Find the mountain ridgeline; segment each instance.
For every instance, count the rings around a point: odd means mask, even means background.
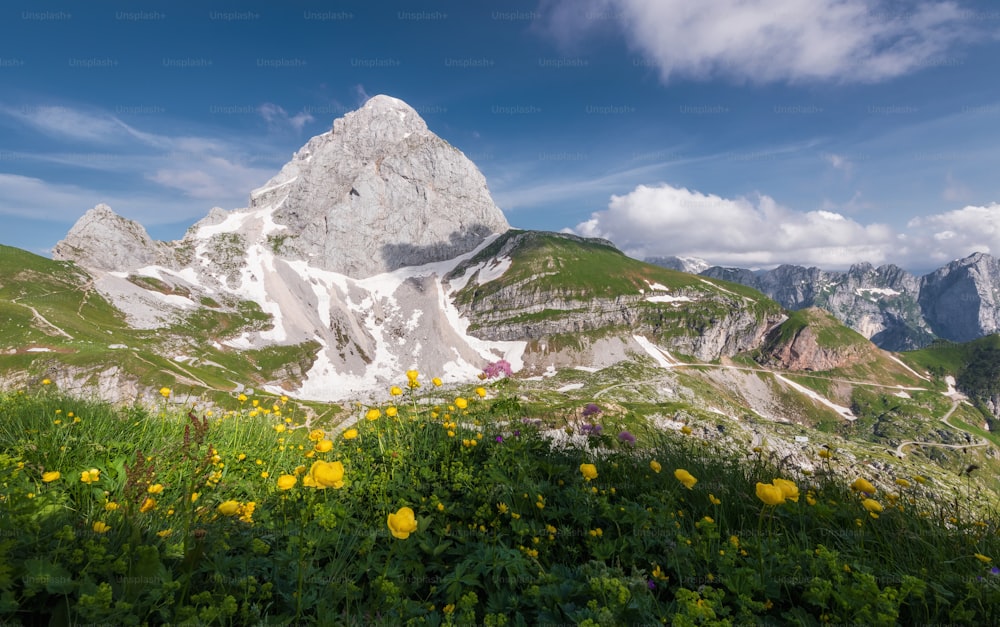
[[[360,109],[334,121],[331,130],[310,139],[270,181],[250,193],[247,207],[230,211],[214,208],[176,241],[154,241],[141,225],[101,204],[86,212],[53,251],[54,261],[24,259],[16,252],[0,277],[29,336],[13,334],[2,347],[21,367],[5,371],[8,385],[51,374],[63,387],[83,390],[100,379],[107,363],[127,364],[148,389],[175,384],[198,390],[234,391],[245,385],[316,401],[341,401],[380,390],[410,367],[456,382],[473,378],[489,363],[504,359],[524,375],[544,373],[555,367],[605,368],[641,356],[672,365],[680,360],[717,360],[755,349],[784,317],[781,307],[760,293],[740,285],[669,270],[626,257],[609,242],[556,233],[513,230],[491,198],[482,174],[465,155],[432,133],[414,109],[398,99],[376,95]],[[17,269],[22,264],[74,270],[63,288],[70,309],[97,303],[116,314],[96,333],[83,336],[55,321],[75,320],[73,312],[52,309]],[[99,394],[119,401],[118,392],[136,387],[107,383]]]
[[[756,272],[744,269],[714,266],[699,272],[704,276],[735,282],[757,289],[788,309],[796,310],[811,307],[818,307],[829,311],[838,319],[882,348],[895,351],[911,350],[925,346],[937,338],[958,342],[966,342],[1000,331],[1000,260],[984,253],[975,253],[921,277],[913,275],[894,265],[875,266],[858,263],[845,272],[826,271],[813,267],[783,265],[768,271]]]

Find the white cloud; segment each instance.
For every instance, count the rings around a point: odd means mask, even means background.
[[[1000,204],[994,202],[987,206],[977,206],[971,205],[947,212],[911,219],[907,225],[907,233],[900,238],[901,248],[899,253],[917,261],[928,259],[939,265],[976,252],[983,252],[996,255],[1000,253]]]
[[[38,131],[58,139],[101,144],[117,144],[137,140],[144,144],[153,146],[162,144],[162,140],[154,135],[142,132],[132,127],[115,117],[104,113],[94,113],[62,106],[46,106],[15,107],[0,107],[1,112]]]
[[[269,127],[275,128],[279,128],[286,125],[294,129],[295,131],[300,132],[305,125],[315,119],[309,112],[302,111],[292,117],[286,112],[284,108],[272,103],[265,103],[258,107],[258,112],[267,123]]]
[[[805,212],[796,211],[782,206],[767,195],[731,199],[663,184],[656,186],[640,185],[626,195],[612,196],[607,209],[593,213],[590,218],[570,231],[583,236],[608,238],[625,252],[637,258],[674,255],[700,257],[713,264],[744,267],[768,267],[784,263],[838,269],[860,262],[891,263],[922,271],[977,252],[1000,254],[1000,204],[973,206],[910,220],[901,231],[879,223],[863,224],[830,208]]]
[[[878,263],[885,260],[887,248],[893,240],[893,233],[887,226],[878,224],[863,225],[838,213],[826,210],[799,212],[783,207],[766,195],[749,198],[728,199],[663,184],[655,187],[641,185],[624,196],[612,196],[607,210],[593,213],[589,220],[578,225],[574,231],[582,235],[607,238],[634,256],[681,255],[701,257],[718,264],[752,266],[773,265],[790,261],[831,267],[863,261]]]
[[[0,173],[0,216],[10,216],[48,222],[71,223],[78,219],[87,210],[100,203],[108,204],[121,215],[136,220],[147,226],[171,223],[201,217],[207,212],[207,207],[181,198],[154,197],[142,194],[112,193],[101,192],[79,185],[50,182],[39,178],[20,175]]]
[[[218,204],[218,200],[236,197],[245,198],[251,190],[258,187],[274,175],[275,171],[248,167],[222,157],[212,155],[195,153],[173,155],[167,158],[164,165],[145,177],[149,180],[180,191],[190,198],[203,199]],[[183,167],[177,167],[177,163],[183,163]]]
[[[561,43],[577,42],[585,35],[610,23],[618,24],[635,53],[658,70],[664,83],[676,78],[706,79],[718,76],[761,83],[782,81],[829,80],[841,82],[876,82],[899,76],[939,62],[955,43],[970,38],[969,18],[955,1],[925,2],[907,6],[905,11],[882,0],[814,0],[806,3],[781,0],[552,0],[543,4],[550,32]]]
[[[18,159],[47,163],[58,163],[83,169],[100,170],[133,182],[137,179],[145,179],[180,192],[182,196],[204,202],[191,203],[180,215],[170,216],[175,220],[188,216],[202,216],[206,207],[216,205],[229,208],[242,205],[251,191],[273,176],[278,168],[255,167],[241,163],[240,154],[262,152],[261,145],[236,138],[231,140],[185,135],[166,135],[144,132],[107,113],[60,106],[35,106],[15,108],[0,105],[0,113],[38,132],[85,148],[79,152],[52,151],[35,154],[18,153]],[[99,194],[76,184],[56,183],[30,177],[7,175],[3,188],[22,195],[6,197],[6,202],[0,202],[0,214],[20,215],[64,207],[80,214],[97,202],[111,202]],[[306,112],[291,117],[278,105],[265,104],[259,110],[269,124],[299,129],[313,117]],[[143,203],[141,196],[119,191],[125,210],[134,205]],[[38,200],[22,191],[33,188]]]

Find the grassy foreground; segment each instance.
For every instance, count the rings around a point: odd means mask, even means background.
[[[304,424],[293,403],[278,397],[241,398],[231,412],[194,412],[166,400],[159,408],[117,408],[62,396],[50,386],[0,395],[0,623],[6,625],[83,623],[225,625],[527,625],[548,624],[613,625],[897,624],[940,623],[979,625],[1000,623],[1000,542],[997,513],[971,515],[960,494],[947,502],[935,501],[919,476],[888,491],[821,472],[805,477],[752,455],[741,458],[681,432],[660,433],[588,404],[571,424],[546,425],[524,411],[502,381],[477,390],[410,387],[403,381],[380,407],[355,406],[356,423],[344,430]]]

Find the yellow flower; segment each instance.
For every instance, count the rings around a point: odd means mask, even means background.
[[[200,493],[196,492],[193,492],[190,497],[190,501],[193,503],[197,501],[200,497]]]
[[[445,509],[445,508],[444,504],[439,502],[437,505],[437,509],[440,511],[444,511]]]
[[[902,478],[898,478],[895,480],[895,484],[903,488],[908,488],[911,484],[906,479]]]
[[[812,491],[808,491],[806,495],[806,499],[807,503],[811,506],[816,505],[817,501]]]
[[[341,488],[344,484],[343,478],[344,474],[344,468],[342,463],[338,461],[333,462],[317,461],[311,465],[308,477],[309,483],[304,482],[305,485],[319,489],[325,489],[329,487],[336,489]]]
[[[874,494],[876,491],[875,487],[869,482],[862,478],[857,478],[850,486],[852,490],[853,490],[870,494]]]
[[[437,387],[441,386],[442,384],[442,380],[438,377],[434,377],[432,380],[433,385]]]
[[[785,499],[795,502],[798,502],[799,496],[799,490],[794,482],[783,479],[777,478],[773,480],[772,484],[780,489]]]
[[[164,398],[168,398],[171,394],[171,392],[170,388],[166,387],[162,387],[159,391],[159,392]]]
[[[660,473],[662,469],[662,465],[655,460],[651,460],[653,461],[650,461],[649,466],[655,473]]]
[[[245,403],[248,399],[248,397],[244,394],[242,393],[238,395],[237,400],[241,403]]]
[[[396,407],[395,406],[391,406],[386,409],[386,416],[389,417],[395,417],[398,415],[398,411]]]
[[[296,476],[288,474],[284,474],[279,477],[277,481],[277,485],[280,490],[288,490],[292,488],[297,482]]]
[[[321,453],[325,453],[330,451],[333,447],[333,442],[329,440],[325,439],[316,443],[314,447],[315,451]]]
[[[693,486],[697,483],[697,479],[693,476],[687,471],[683,469],[676,469],[674,475],[676,479],[689,489],[693,489]]]
[[[714,505],[719,505],[721,504],[721,500],[714,496],[714,494],[709,494],[709,498],[710,502]]]
[[[478,387],[475,389],[475,393],[481,398],[485,398],[487,394],[486,390],[482,387]]]
[[[687,425],[683,425],[680,430],[683,434],[688,435],[692,434],[692,429]]]
[[[119,509],[120,507],[121,506],[117,503],[113,502],[108,502],[104,504],[104,509],[109,512],[115,511]]]
[[[96,533],[102,534],[110,531],[111,527],[102,521],[97,521],[93,523],[92,530]]]
[[[273,428],[277,433],[281,433],[285,431],[286,431],[286,425],[282,423],[278,423],[273,426]]]
[[[468,405],[468,401],[464,398],[458,396],[454,401],[455,406],[461,409],[466,409]]]
[[[367,411],[366,415],[366,419],[373,421],[377,419],[381,416],[381,411],[376,408],[372,408]]]
[[[270,474],[268,473],[270,472],[264,471],[260,473],[261,478],[265,479],[269,478]]]
[[[143,502],[140,507],[140,512],[145,513],[155,509],[156,505],[156,500],[148,496]]]
[[[397,386],[392,386],[390,389],[390,395],[395,396],[399,396],[403,393],[402,389]]]
[[[921,484],[924,484],[926,480],[923,476],[917,475],[916,475],[912,478],[916,481]]]
[[[237,514],[240,509],[240,505],[239,501],[233,500],[228,500],[218,505],[217,512],[225,516],[233,516]]]
[[[162,538],[166,538],[172,535],[172,529],[166,529],[158,532],[157,533],[158,536]]]
[[[61,477],[61,473],[58,471],[50,471],[42,474],[42,481],[46,483],[52,482],[57,480]]]
[[[862,501],[863,507],[870,512],[875,513],[881,513],[883,510],[883,506],[877,501],[873,499],[867,498]]]
[[[597,478],[598,474],[595,464],[582,463],[579,467],[581,473],[587,482]]]
[[[442,608],[442,612],[447,615],[452,614],[455,610],[455,605],[453,604],[448,604]]]
[[[324,431],[320,429],[315,429],[310,431],[308,435],[308,440],[315,442],[322,440],[325,436]]]
[[[387,515],[387,525],[391,533],[395,538],[402,539],[408,538],[410,534],[417,530],[417,524],[413,510],[408,507],[402,507],[396,513]]]
[[[99,478],[100,471],[97,469],[92,468],[92,469],[85,471],[81,472],[81,481],[88,484],[93,483],[99,481],[100,477]]]
[[[507,505],[503,503],[497,503],[497,508],[500,514],[504,514],[508,513],[509,509]]]
[[[354,439],[358,437],[358,430],[353,428],[346,430],[343,434],[343,438],[346,440],[350,440]]]
[[[414,389],[420,386],[420,382],[417,380],[420,373],[416,370],[407,370],[406,375],[408,380],[407,384],[409,388]]]
[[[775,506],[785,502],[785,496],[782,489],[772,484],[766,484],[759,482],[756,485],[756,494],[759,499],[767,505]]]
[[[829,449],[823,448],[818,451],[818,453],[819,457],[823,459],[827,459],[831,458],[832,455]]]
[[[984,563],[991,563],[992,559],[989,557],[982,554],[976,553],[974,557]]]
[[[159,483],[148,486],[147,491],[150,494],[159,494],[163,492],[164,488],[165,487]]]
[[[46,378],[41,381],[42,385],[49,385],[52,383],[50,379]]]

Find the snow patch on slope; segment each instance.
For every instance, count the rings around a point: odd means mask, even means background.
[[[849,408],[838,405],[832,402],[813,391],[784,377],[778,373],[774,373],[775,378],[801,393],[826,406],[834,410],[844,418],[850,421],[857,420]]]
[[[665,350],[659,347],[644,337],[636,335],[631,336],[641,348],[655,360],[660,367],[667,368],[671,368],[679,363]]]

